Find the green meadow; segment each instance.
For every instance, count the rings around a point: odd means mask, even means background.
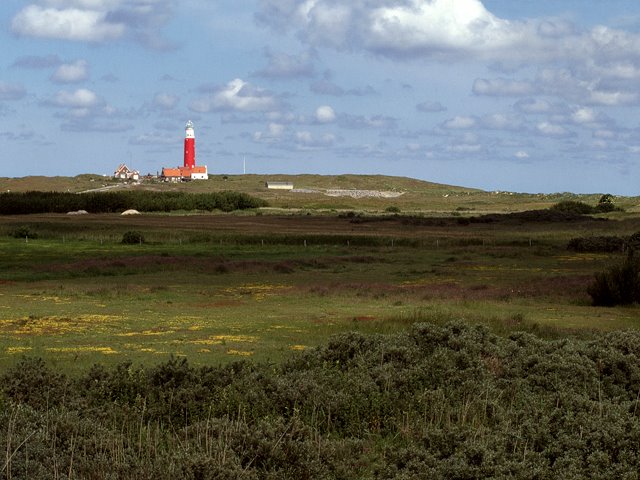
[[[499,335],[522,329],[550,338],[637,327],[640,312],[634,307],[594,308],[586,290],[596,273],[623,259],[623,253],[577,253],[566,249],[570,238],[610,235],[628,236],[640,229],[640,219],[629,213],[569,222],[512,221],[468,222],[469,216],[384,214],[384,204],[377,198],[379,214],[361,210],[345,213],[274,212],[270,207],[237,214],[194,213],[149,214],[124,218],[117,214],[4,216],[0,222],[0,366],[12,365],[25,355],[40,357],[66,371],[82,371],[95,363],[114,364],[127,360],[145,364],[165,360],[171,356],[184,357],[196,365],[219,364],[241,359],[278,362],[294,353],[325,343],[333,334],[349,331],[392,333],[418,322],[444,323],[453,320],[486,325]],[[121,243],[125,231],[141,232],[145,241],[131,246]]]
[[[637,304],[597,308],[588,292],[597,275],[630,260],[640,233],[639,198],[614,198],[616,208],[594,209],[602,195],[550,195],[489,192],[388,177],[221,176],[206,182],[176,185],[147,182],[140,185],[122,184],[95,175],[68,179],[0,179],[0,189],[21,192],[49,187],[56,192],[111,191],[110,196],[38,195],[39,202],[56,202],[54,213],[88,200],[89,214],[39,213],[0,216],[0,450],[0,477],[20,479],[60,478],[251,479],[568,478],[637,478],[640,470],[638,413],[640,409],[640,309]],[[124,201],[154,206],[140,215],[121,216],[114,206]],[[11,201],[25,211],[34,211],[30,196],[0,195],[5,211]],[[266,191],[264,181],[293,181],[297,192]],[[566,201],[587,203],[588,216],[553,208]],[[215,211],[193,210],[195,205],[220,205]],[[182,210],[165,211],[169,196]]]

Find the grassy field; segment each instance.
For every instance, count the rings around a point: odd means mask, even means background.
[[[594,331],[637,328],[640,312],[636,307],[592,308],[586,288],[595,273],[620,260],[623,254],[577,253],[566,250],[569,239],[580,236],[629,235],[640,230],[640,219],[629,213],[613,215],[614,219],[556,223],[491,222],[423,221],[403,216],[369,217],[300,214],[276,215],[257,211],[242,214],[150,215],[127,217],[116,215],[37,215],[0,217],[0,368],[16,363],[23,355],[38,356],[68,372],[85,370],[95,362],[111,364],[127,360],[147,364],[165,360],[170,356],[185,356],[195,365],[224,363],[244,358],[278,362],[290,354],[326,342],[331,334],[347,331],[396,332],[420,320],[442,324],[451,320],[485,324],[499,334],[525,329],[547,337],[574,335],[587,336]],[[145,244],[122,245],[121,236],[131,229],[145,234]],[[27,228],[33,238],[12,238],[13,231]]]
[[[302,192],[278,193],[264,189],[265,176],[237,176],[179,185],[148,183],[129,186],[91,175],[68,179],[7,179],[0,187],[15,191],[39,189],[66,191],[141,189],[204,191],[238,190],[267,199],[269,206],[236,212],[177,212],[131,216],[91,213],[86,215],[44,214],[0,216],[0,451],[5,452],[0,473],[8,478],[336,478],[634,478],[638,468],[640,366],[640,306],[594,308],[587,290],[595,275],[627,258],[623,251],[578,253],[567,248],[572,238],[607,247],[640,231],[637,198],[615,198],[625,210],[581,218],[543,209],[561,200],[580,200],[594,205],[600,196],[514,194],[473,190],[389,177],[273,177],[268,180],[292,181]],[[399,196],[328,197],[334,189],[403,193]],[[122,238],[142,235],[145,241],[123,245]]]
[[[128,183],[97,175],[81,175],[74,177],[44,177],[0,178],[0,192],[33,190],[82,192],[98,189],[149,189],[161,191],[181,191],[201,193],[229,190],[248,193],[267,200],[276,213],[306,211],[316,214],[350,210],[372,213],[379,213],[390,207],[396,207],[404,213],[417,213],[425,215],[440,215],[444,214],[473,215],[496,212],[521,211],[548,207],[562,200],[578,200],[595,205],[603,192],[584,195],[565,193],[542,194],[538,193],[490,192],[478,189],[439,184],[409,178],[374,175],[263,175],[250,174],[246,175],[212,175],[209,180],[176,184],[166,183],[155,180],[144,180],[139,184]],[[366,196],[359,198],[327,196],[330,190],[355,190],[371,192],[392,192],[400,196],[386,198]],[[640,212],[640,199],[636,197],[616,197],[616,203],[628,212]],[[264,186],[267,181],[292,182],[295,192],[269,190]]]

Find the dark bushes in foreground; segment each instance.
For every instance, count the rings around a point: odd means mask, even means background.
[[[627,244],[627,240],[625,238],[617,236],[590,236],[588,237],[580,237],[572,238],[567,245],[567,249],[578,252],[608,253],[613,252],[623,252]]]
[[[573,248],[578,251],[614,251],[604,249],[608,246],[617,246],[616,249],[627,250],[627,255],[624,261],[596,274],[593,283],[588,287],[587,292],[591,297],[594,306],[605,306],[628,305],[635,303],[640,303],[640,232],[636,232],[627,239],[620,239],[616,237],[593,237],[593,239],[572,239],[569,244],[569,248]],[[590,245],[591,249],[580,250],[577,246],[583,243],[584,248]],[[599,250],[594,247],[599,247]]]
[[[594,282],[588,287],[587,292],[592,298],[594,306],[605,306],[628,305],[634,303],[640,303],[640,256],[640,252],[634,254],[634,250],[630,250],[629,254],[621,264],[612,266],[608,270],[596,274]]]
[[[262,200],[243,193],[229,191],[209,193],[161,192],[145,191],[97,192],[80,194],[63,192],[33,192],[10,192],[0,193],[0,214],[6,215],[42,213],[66,213],[72,211],[85,210],[91,213],[106,213],[121,212],[128,209],[134,209],[146,212],[165,212],[181,210],[190,211],[196,210],[211,211],[216,210],[229,211],[256,208],[266,206],[266,202]]]
[[[640,468],[640,433],[638,392],[640,388],[640,332],[617,332],[598,336],[590,341],[571,339],[549,342],[521,332],[502,339],[483,328],[456,323],[442,327],[426,324],[415,324],[408,332],[390,336],[347,334],[336,336],[325,346],[294,356],[282,365],[235,363],[226,366],[194,368],[185,360],[172,359],[154,367],[143,368],[127,363],[108,369],[97,365],[80,378],[69,378],[50,369],[39,360],[26,359],[1,377],[3,398],[0,404],[0,450],[5,452],[3,473],[9,478],[50,478],[66,476],[80,478],[289,479],[530,478],[635,478]]]

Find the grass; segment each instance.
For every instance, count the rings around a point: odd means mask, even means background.
[[[382,222],[351,223],[347,218],[320,216],[232,216],[228,215],[170,216],[151,215],[125,219],[115,215],[94,215],[82,218],[51,215],[0,219],[0,368],[16,363],[22,355],[39,356],[66,371],[83,371],[95,362],[111,364],[129,360],[146,364],[184,355],[194,364],[217,364],[245,358],[277,362],[295,352],[323,344],[332,334],[353,330],[384,333],[394,332],[418,321],[442,323],[455,319],[484,324],[502,335],[521,329],[551,338],[569,335],[587,336],[594,331],[637,327],[640,311],[636,307],[606,309],[590,307],[586,287],[594,275],[617,258],[617,254],[578,254],[565,250],[571,236],[605,232],[630,234],[637,226],[636,219],[571,224],[410,226],[398,218]],[[141,230],[149,243],[125,246],[119,241],[126,230]],[[7,235],[14,227],[27,224],[39,239],[16,239]]]
[[[383,213],[390,206],[400,209],[401,213],[432,215],[453,214],[466,216],[497,212],[521,211],[549,207],[562,200],[576,200],[595,205],[602,194],[578,195],[566,192],[549,194],[502,192],[489,192],[478,189],[440,184],[408,178],[377,175],[267,175],[250,174],[246,175],[211,175],[210,180],[177,184],[170,184],[157,181],[145,181],[140,186],[97,175],[81,175],[74,177],[44,177],[0,178],[0,191],[25,191],[29,190],[81,192],[103,187],[131,189],[136,188],[166,191],[211,192],[230,190],[248,193],[267,200],[276,212],[313,212],[350,211]],[[399,198],[370,198],[328,197],[325,192],[331,189],[390,191],[403,193]],[[310,191],[314,193],[302,193],[268,190],[264,187],[266,181],[278,181],[291,182],[296,189]],[[640,200],[636,197],[615,197],[615,204],[633,213],[640,211]]]

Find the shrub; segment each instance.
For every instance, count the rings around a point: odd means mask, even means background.
[[[608,203],[604,202],[606,203],[599,203],[594,209],[594,213],[606,213],[614,211],[620,211],[621,209],[617,207],[612,203]]]
[[[597,333],[588,341],[570,337],[548,342],[523,331],[501,338],[484,327],[455,322],[442,326],[418,323],[405,332],[388,335],[340,334],[328,343],[293,356],[281,364],[244,361],[217,366],[194,367],[182,358],[143,368],[127,362],[109,368],[97,366],[78,378],[67,377],[50,368],[40,359],[25,359],[0,376],[0,451],[7,453],[0,474],[3,478],[115,478],[276,480],[280,479],[539,478],[635,478],[640,469],[637,391],[640,387],[640,331]]]
[[[599,200],[598,204],[600,205],[603,204],[613,204],[614,197],[610,194],[603,194]]]
[[[580,215],[586,215],[594,213],[594,208],[591,206],[582,202],[576,201],[572,201],[568,200],[566,201],[562,201],[552,206],[550,209],[567,213],[575,214]]]
[[[38,238],[38,234],[30,229],[29,227],[24,226],[15,229],[9,234],[14,238],[18,238],[23,239],[25,238],[36,239]]]
[[[145,242],[144,237],[142,233],[137,231],[128,231],[123,234],[122,243],[125,244],[141,244]]]
[[[640,301],[640,259],[633,255],[633,250],[630,250],[629,254],[625,260],[621,265],[615,265],[606,271],[597,273],[594,281],[587,289],[588,294],[591,296],[594,306],[605,306],[626,305]]]
[[[228,211],[263,207],[267,205],[265,201],[243,193],[227,191],[206,193],[163,192],[141,191],[98,192],[80,194],[65,192],[32,192],[14,192],[0,193],[0,214],[7,215],[39,213],[63,213],[71,211],[85,210],[94,213],[110,213],[132,209],[149,212],[156,211],[164,212],[182,210],[213,210],[217,209]]]
[[[593,236],[591,237],[579,237],[571,239],[568,244],[567,249],[578,252],[610,252],[623,251],[626,243],[624,238],[615,236]]]
[[[615,211],[623,211],[623,208],[617,207],[614,203],[614,196],[610,194],[603,194],[600,199],[598,203],[595,208],[596,213],[605,213]]]
[[[636,251],[640,251],[640,232],[635,232],[637,233],[632,234],[627,241],[627,247],[632,250]]]
[[[400,208],[396,206],[388,206],[385,210],[385,212],[392,213],[400,213]]]

